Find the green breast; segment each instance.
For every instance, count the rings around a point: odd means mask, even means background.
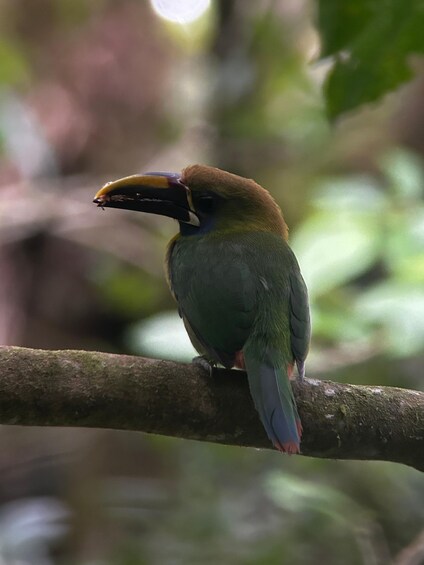
[[[289,296],[289,276],[292,269],[291,252],[282,238],[271,233],[260,233],[211,234],[181,237],[174,240],[168,256],[168,267],[170,284],[179,305],[180,311],[200,340],[211,349],[231,355],[242,349],[248,338],[255,334],[257,341],[283,349],[290,355]]]

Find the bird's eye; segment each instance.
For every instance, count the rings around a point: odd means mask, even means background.
[[[205,214],[209,214],[213,212],[215,208],[215,200],[213,196],[209,194],[203,194],[198,197],[198,200],[196,204],[196,209],[200,212]]]

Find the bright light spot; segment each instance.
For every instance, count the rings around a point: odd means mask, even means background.
[[[189,361],[197,354],[191,344],[183,323],[175,310],[171,312],[162,312],[140,322],[134,325],[129,332],[128,337],[131,348],[136,352],[157,358],[170,359],[181,361]]]
[[[150,0],[153,10],[161,17],[169,21],[181,24],[191,23],[197,19],[209,8],[210,0]]]

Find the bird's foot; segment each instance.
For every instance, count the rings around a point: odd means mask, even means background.
[[[304,380],[305,374],[305,363],[303,362],[296,362],[297,368],[297,370],[296,381],[301,382]]]
[[[192,359],[192,363],[197,366],[201,367],[205,372],[206,370],[210,378],[213,376],[213,371],[215,367],[215,365],[209,360],[204,356],[197,356]]]

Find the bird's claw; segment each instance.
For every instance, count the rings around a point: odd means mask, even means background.
[[[205,372],[206,370],[210,378],[213,376],[214,364],[209,361],[206,357],[202,356],[197,356],[192,359],[192,363],[197,366],[201,367]]]
[[[305,374],[305,363],[303,362],[298,362],[296,363],[297,367],[297,371],[296,380],[297,382],[301,382],[304,380]]]

